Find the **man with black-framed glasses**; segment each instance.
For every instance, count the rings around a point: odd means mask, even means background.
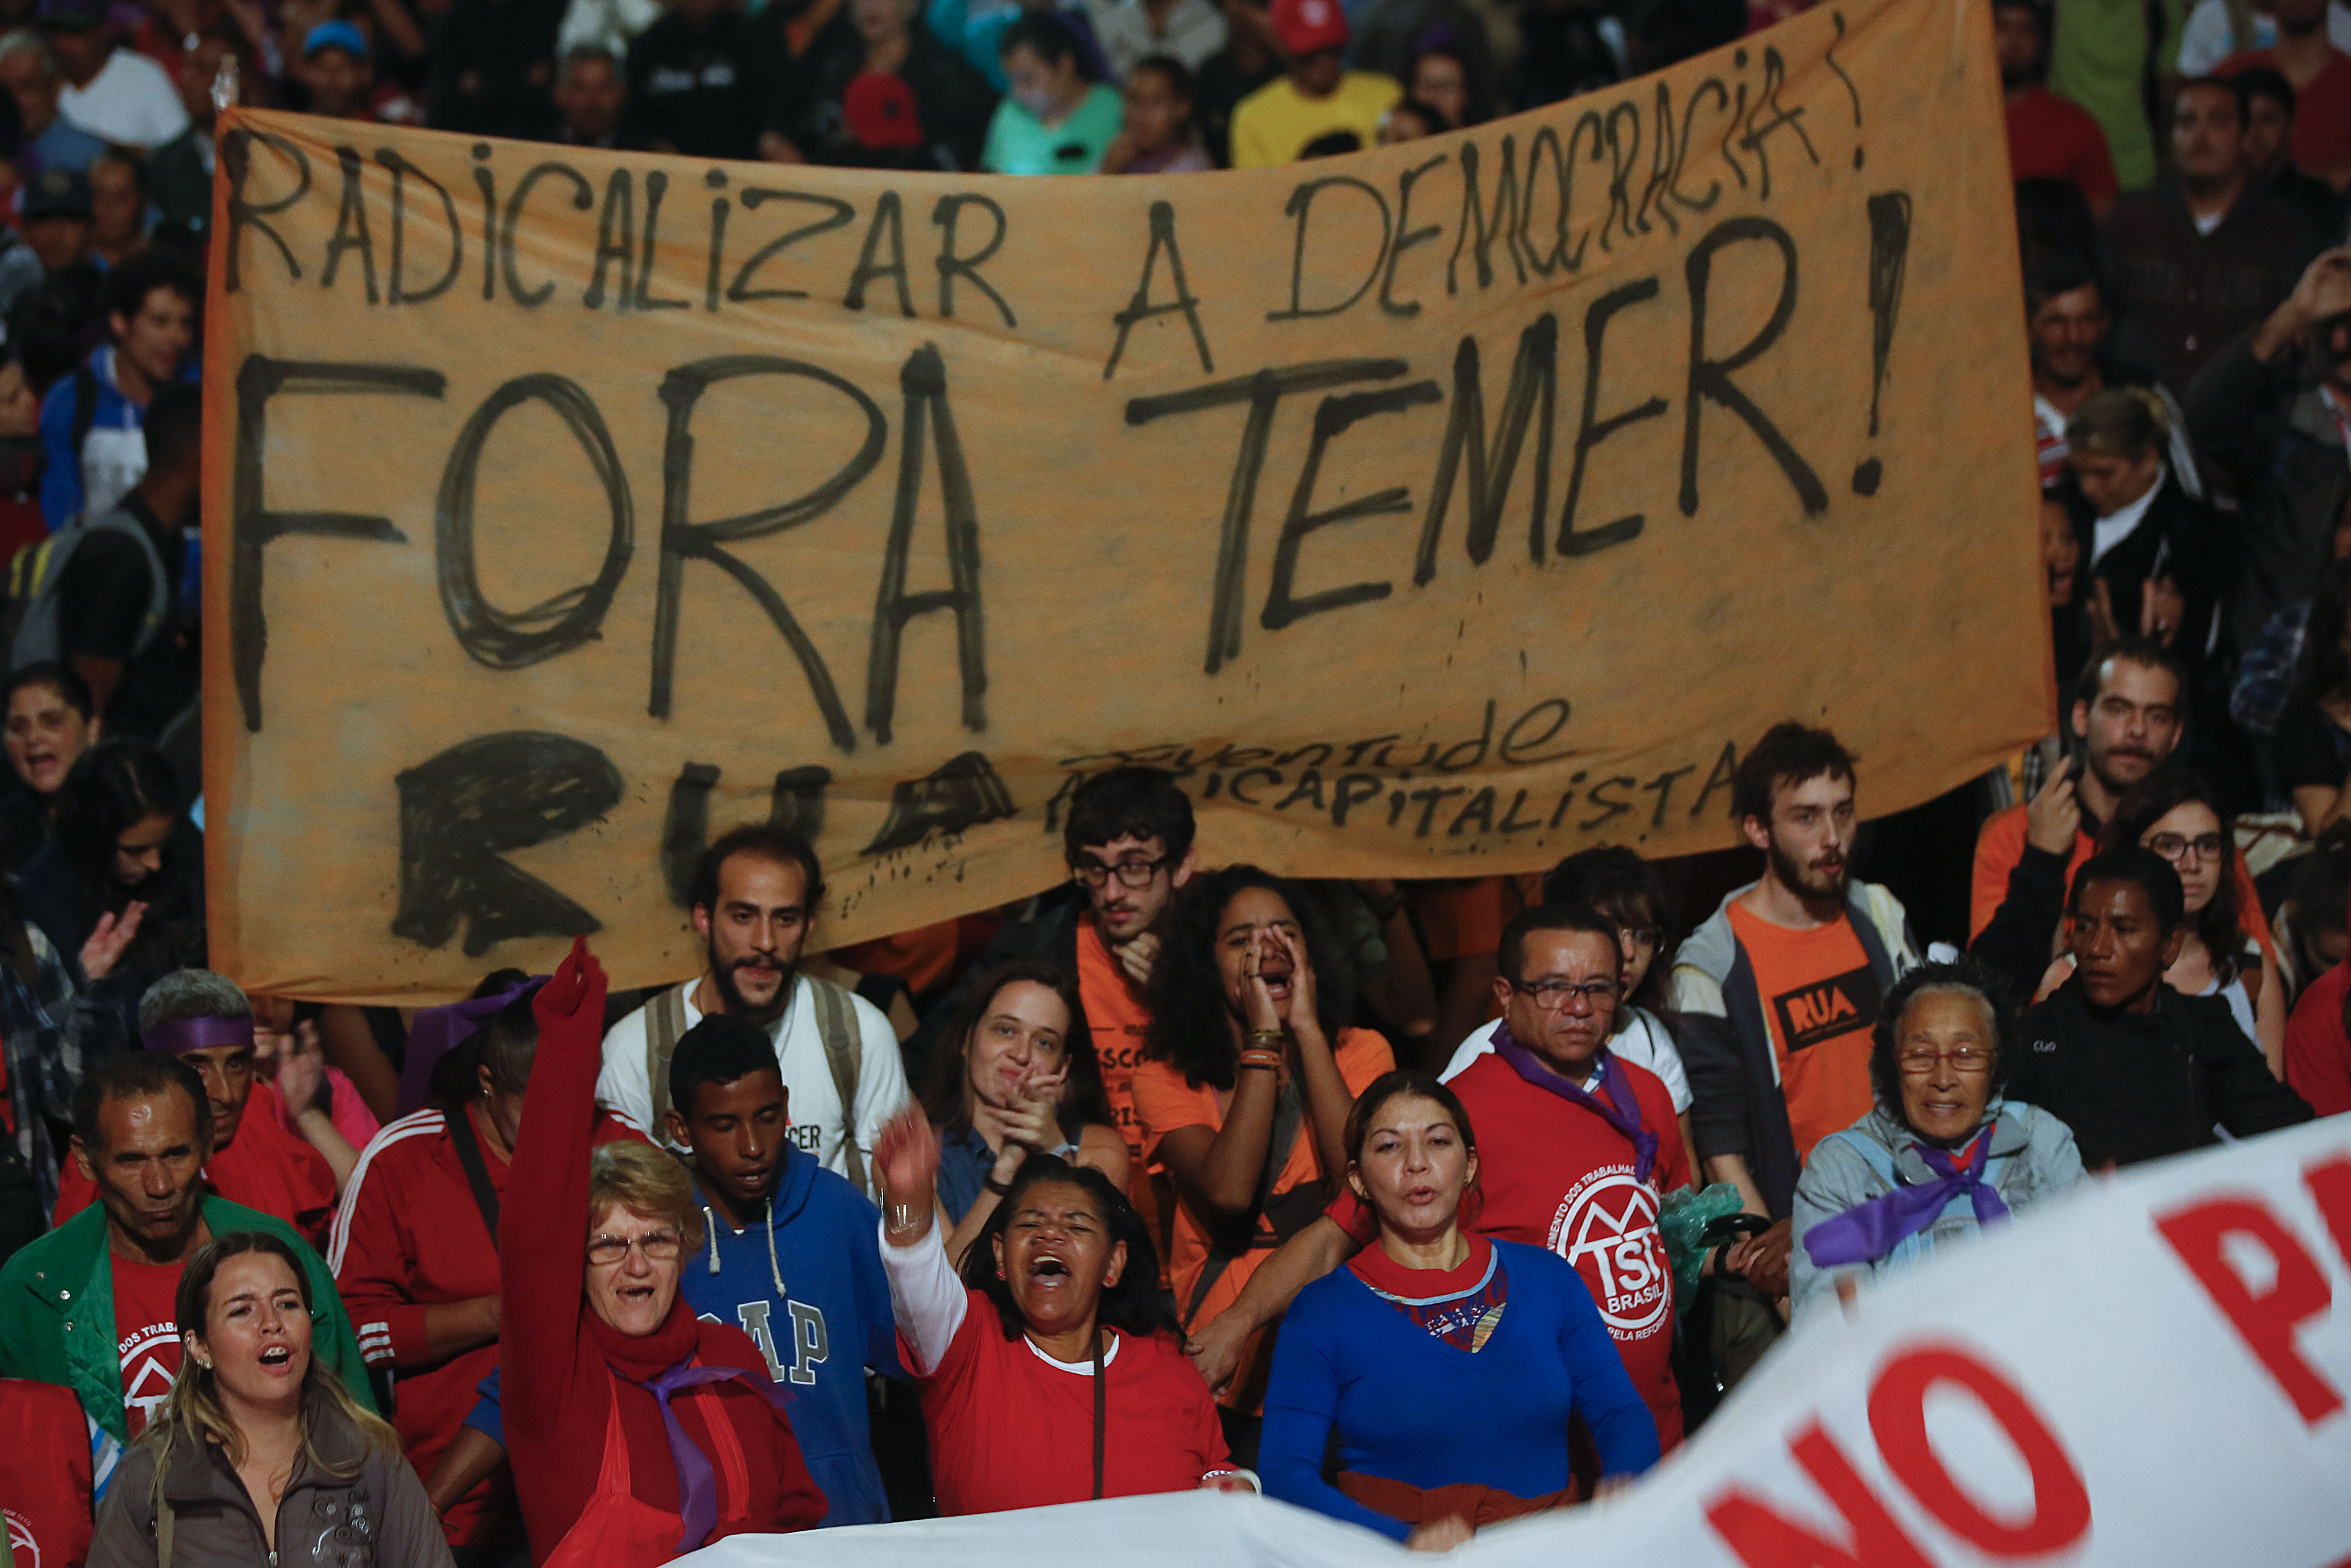
[[[1071,883],[1040,895],[993,941],[981,957],[932,1009],[907,1048],[910,1062],[925,1061],[946,1021],[958,1016],[966,987],[1003,962],[1023,957],[1050,962],[1077,981],[1081,1007],[1070,1033],[1092,1041],[1113,1121],[1128,1146],[1133,1166],[1132,1196],[1158,1233],[1165,1205],[1155,1205],[1128,1084],[1142,1051],[1150,1016],[1144,999],[1175,892],[1191,878],[1194,818],[1188,799],[1165,769],[1132,766],[1113,768],[1089,779],[1070,794],[1063,827],[1065,858],[1072,874]]]

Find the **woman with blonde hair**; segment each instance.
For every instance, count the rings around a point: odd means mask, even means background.
[[[194,1568],[261,1562],[289,1568],[444,1568],[452,1560],[436,1517],[391,1427],[360,1406],[312,1351],[312,1302],[307,1274],[286,1241],[264,1231],[236,1231],[220,1235],[199,1250],[182,1274],[174,1305],[187,1359],[161,1414],[125,1454],[110,1482],[88,1562],[96,1568]]]
[[[566,1568],[647,1568],[729,1535],[811,1529],[826,1516],[828,1500],[810,1479],[761,1352],[741,1329],[698,1319],[679,1292],[683,1260],[702,1243],[704,1218],[689,1178],[674,1159],[640,1142],[590,1145],[607,980],[582,940],[531,1002],[540,1035],[500,1218],[500,1364],[505,1437],[534,1563]]]

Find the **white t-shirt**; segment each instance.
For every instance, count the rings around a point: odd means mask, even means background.
[[[1620,1058],[1655,1073],[1667,1089],[1677,1115],[1687,1113],[1693,1100],[1677,1046],[1662,1022],[1646,1009],[1633,1007],[1625,1026],[1610,1040],[1607,1048]],[[1493,1038],[1501,1024],[1498,1019],[1480,1026],[1462,1042],[1439,1077],[1448,1083],[1480,1056],[1493,1052]]]
[[[87,87],[64,86],[59,98],[60,113],[72,124],[106,141],[149,151],[171,141],[188,129],[191,122],[172,79],[159,64],[126,47],[118,47]]]
[[[2225,0],[2202,0],[2193,9],[2182,29],[2178,57],[2179,74],[2186,78],[2210,75],[2222,60],[2236,50]],[[2326,33],[2335,48],[2351,51],[2351,8],[2337,0],[2328,5]],[[2276,43],[2277,28],[2273,18],[2251,10],[2252,34],[2247,48],[2273,48]]]
[[[818,1027],[810,981],[804,976],[796,977],[790,1004],[772,1029],[795,1147],[814,1154],[827,1169],[846,1176],[847,1164],[842,1144],[844,1119],[828,1056]],[[853,993],[850,998],[862,1040],[854,1118],[857,1145],[871,1171],[870,1155],[880,1131],[909,1098],[897,1034],[883,1014]],[[672,1147],[664,1130],[653,1125],[653,1101],[646,1064],[646,1012],[642,1008],[617,1020],[602,1040],[603,1064],[597,1086],[597,1102],[637,1124],[664,1147]],[[684,1011],[687,1029],[704,1017],[692,999],[700,977],[684,983]]]

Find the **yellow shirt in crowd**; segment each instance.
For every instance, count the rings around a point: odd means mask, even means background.
[[[1231,124],[1231,162],[1235,168],[1264,167],[1291,162],[1314,141],[1338,131],[1353,131],[1364,150],[1375,146],[1380,117],[1404,96],[1400,84],[1385,75],[1347,70],[1334,92],[1318,99],[1301,95],[1286,77],[1277,78],[1244,99],[1236,109]]]

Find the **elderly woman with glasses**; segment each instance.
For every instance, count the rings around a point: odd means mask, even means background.
[[[2079,1181],[2084,1169],[2071,1130],[2053,1115],[2030,1105],[2004,1102],[2000,1092],[2011,1074],[2015,1025],[1992,972],[1970,959],[1915,968],[1892,988],[1878,1014],[1869,1062],[1876,1108],[1815,1146],[1794,1192],[1791,1289],[1794,1314],[1818,1313],[1823,1302],[1849,1294],[1857,1281],[1892,1270]]]
[[[698,1319],[680,1296],[682,1256],[701,1244],[703,1220],[690,1182],[675,1160],[641,1142],[590,1144],[607,981],[582,941],[532,1000],[540,1035],[499,1222],[502,1310],[499,1348],[506,1440],[535,1564],[569,1568],[645,1568],[730,1535],[810,1529],[825,1517],[828,1500],[811,1480],[761,1352],[741,1329]]]

